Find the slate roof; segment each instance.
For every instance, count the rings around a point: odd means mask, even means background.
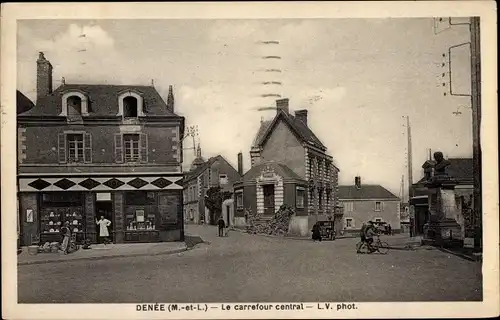
[[[468,183],[472,183],[474,175],[473,174],[473,158],[451,158],[447,160],[449,160],[451,164],[447,169],[448,174],[452,177],[458,180],[460,184]],[[421,178],[417,184],[425,183],[425,178]]]
[[[242,178],[244,182],[248,182],[253,181],[260,176],[265,167],[269,167],[273,169],[275,173],[286,179],[304,180],[287,166],[283,164],[272,161],[269,162],[266,162],[253,166],[250,170],[246,172]]]
[[[118,112],[118,97],[120,93],[129,90],[135,91],[143,96],[144,113],[151,116],[175,116],[175,114],[168,110],[165,102],[157,91],[153,86],[121,85],[105,85],[101,84],[97,85],[89,84],[64,84],[56,89],[49,95],[40,99],[36,103],[36,107],[22,114],[24,116],[56,116],[60,114],[62,109],[62,95],[68,91],[74,90],[79,91],[87,95],[89,99],[89,114],[95,116],[115,116]]]
[[[16,90],[16,100],[17,110],[17,114],[20,114],[27,111],[31,109],[35,106],[33,102],[26,96],[21,92],[18,90]]]
[[[355,185],[351,185],[347,186],[339,186],[339,196],[338,194],[340,200],[347,199],[361,200],[376,199],[390,199],[399,200],[399,198],[391,192],[383,187],[379,185],[361,185],[361,188],[357,189]]]
[[[280,109],[275,117],[272,121],[266,121],[262,122],[258,132],[254,141],[254,147],[258,147],[262,146],[271,132],[274,126],[278,123],[279,119],[283,119],[302,142],[309,143],[323,150],[326,150],[326,148],[319,139],[312,131],[308,126],[299,119],[292,115],[281,110]]]
[[[197,177],[201,174],[207,169],[220,157],[220,155],[218,156],[212,157],[203,163],[199,165],[196,169],[189,171],[186,173],[184,181],[187,182]]]

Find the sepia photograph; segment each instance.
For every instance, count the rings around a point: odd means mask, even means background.
[[[30,305],[131,304],[127,317],[149,317],[148,311],[165,311],[153,316],[176,317],[175,311],[193,311],[181,317],[204,317],[210,312],[241,312],[233,317],[253,317],[252,312],[293,312],[296,318],[324,310],[323,317],[353,317],[364,303],[401,302],[485,302],[486,294],[498,298],[498,284],[486,293],[485,267],[498,273],[498,261],[486,265],[486,243],[496,246],[491,257],[498,258],[498,225],[485,236],[485,211],[498,223],[498,209],[490,203],[499,189],[485,189],[485,150],[486,140],[484,119],[496,114],[496,96],[485,99],[484,78],[484,22],[481,15],[446,13],[432,16],[328,17],[264,17],[144,18],[97,18],[81,17],[15,19],[12,67],[15,95],[11,109],[14,132],[2,129],[2,204],[8,195],[14,205],[7,214],[17,225],[17,261],[10,277],[18,291],[10,297],[21,309]],[[10,156],[12,181],[4,185],[4,139],[12,140]],[[2,232],[6,226],[2,205]],[[498,157],[490,163],[498,170]]]

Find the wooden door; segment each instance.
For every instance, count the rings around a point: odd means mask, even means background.
[[[264,185],[263,187],[264,201],[264,215],[274,215],[275,211],[275,203],[274,199],[275,195],[274,189],[274,185],[270,184],[272,185]]]

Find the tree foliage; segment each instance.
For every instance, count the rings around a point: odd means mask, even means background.
[[[224,201],[232,197],[232,193],[228,191],[223,191],[222,188],[217,186],[218,187],[210,187],[207,191],[205,197],[205,206],[209,209],[210,213],[211,222],[212,224],[221,216],[222,210],[222,205]]]

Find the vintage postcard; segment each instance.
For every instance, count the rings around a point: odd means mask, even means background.
[[[94,3],[2,4],[1,80],[2,310],[5,319],[360,318],[494,317],[499,315],[496,5],[491,1],[397,2]]]

